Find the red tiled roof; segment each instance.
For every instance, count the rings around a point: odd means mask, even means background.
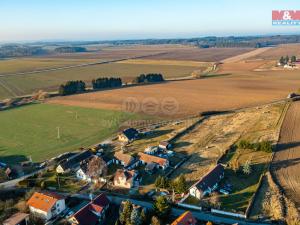
[[[38,209],[43,210],[41,211],[47,212],[53,207],[58,200],[64,199],[64,197],[55,193],[49,193],[51,192],[43,193],[35,192],[32,196],[28,201],[27,204],[32,207]]]
[[[9,218],[4,221],[3,224],[6,225],[14,225],[18,224],[27,218],[29,218],[29,214],[23,213],[19,213],[21,212],[17,213],[13,215]]]
[[[114,156],[116,159],[124,162],[125,166],[129,165],[133,160],[133,157],[131,155],[127,154],[125,154],[121,151],[117,152],[114,154]]]
[[[72,217],[73,217],[77,220],[80,225],[96,225],[98,221],[99,217],[93,212],[100,213],[104,210],[104,209],[109,203],[109,201],[105,194],[100,194],[95,198],[88,204],[75,213]]]
[[[162,158],[155,156],[147,154],[141,152],[137,154],[140,156],[140,160],[141,160],[147,163],[156,163],[160,165],[160,166],[164,166],[166,164],[167,160],[167,159]]]
[[[193,216],[191,212],[187,211],[181,215],[174,221],[173,221],[171,225],[195,225],[197,222],[195,218]]]

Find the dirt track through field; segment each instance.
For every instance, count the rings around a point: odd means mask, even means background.
[[[300,207],[300,101],[292,103],[292,104],[288,110],[282,126],[280,135],[279,144],[272,163],[272,170],[278,183],[284,190],[287,196],[293,201],[294,201],[297,207]]]

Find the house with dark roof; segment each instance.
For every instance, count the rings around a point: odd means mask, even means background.
[[[77,179],[82,180],[88,182],[90,182],[97,183],[98,181],[103,182],[107,182],[107,180],[103,177],[99,176],[95,177],[93,177],[89,174],[88,167],[89,164],[93,158],[101,158],[98,156],[92,156],[92,157],[87,160],[86,160],[80,164],[80,166],[76,171],[76,175]],[[102,159],[106,165],[107,168],[107,166],[106,162]]]
[[[139,133],[136,129],[132,128],[128,128],[128,129],[123,130],[118,136],[119,141],[129,143],[133,141],[138,138],[139,134]]]
[[[91,202],[80,209],[69,218],[68,221],[73,225],[95,225],[104,222],[105,218],[105,214],[107,210],[109,207],[110,202],[106,195],[102,193],[93,199],[92,198]]]
[[[29,214],[19,212],[14,214],[13,215],[4,221],[3,220],[3,225],[27,225],[29,220]]]
[[[27,204],[29,207],[31,213],[47,221],[58,215],[63,211],[65,210],[65,200],[64,196],[55,193],[49,192],[45,192],[41,193],[39,192],[35,192],[27,202]]]
[[[93,156],[93,154],[91,151],[87,150],[84,151],[79,153],[69,158],[68,158],[62,162],[57,166],[56,171],[58,173],[65,173],[70,171],[73,170],[75,171],[76,170],[80,167],[80,164],[86,160],[87,160]]]
[[[179,216],[176,220],[171,223],[171,225],[196,225],[197,221],[193,216],[191,212],[189,211],[187,211],[185,212]]]
[[[224,178],[224,168],[221,164],[217,164],[216,166],[197,182],[189,189],[189,194],[199,199],[200,199],[206,195],[212,193],[218,187],[218,183]]]

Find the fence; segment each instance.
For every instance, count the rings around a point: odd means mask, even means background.
[[[220,210],[215,209],[211,209],[211,212],[217,214],[225,215],[234,217],[246,219],[247,218],[246,215],[242,214],[228,212]]]

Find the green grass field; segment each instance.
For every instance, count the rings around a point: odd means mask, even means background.
[[[181,77],[188,76],[199,67],[194,66],[170,65],[160,65],[148,64],[144,65],[140,64],[110,63],[108,64],[96,65],[92,66],[75,68],[34,74],[29,74],[21,76],[8,76],[0,78],[0,99],[3,99],[22,95],[31,94],[35,91],[42,89],[48,91],[56,91],[59,85],[70,80],[86,80],[89,86],[92,79],[104,76],[109,76],[122,77],[124,81],[132,81],[133,78],[143,73],[162,73],[166,78]]]
[[[140,115],[114,111],[65,106],[45,104],[37,104],[0,112],[0,161],[9,163],[26,160],[30,155],[34,161],[41,161],[57,155],[64,152],[77,150],[81,147],[87,147],[93,144],[98,143],[107,138],[117,131],[121,123],[127,120],[143,119]],[[57,138],[57,127],[60,127],[60,139]]]

